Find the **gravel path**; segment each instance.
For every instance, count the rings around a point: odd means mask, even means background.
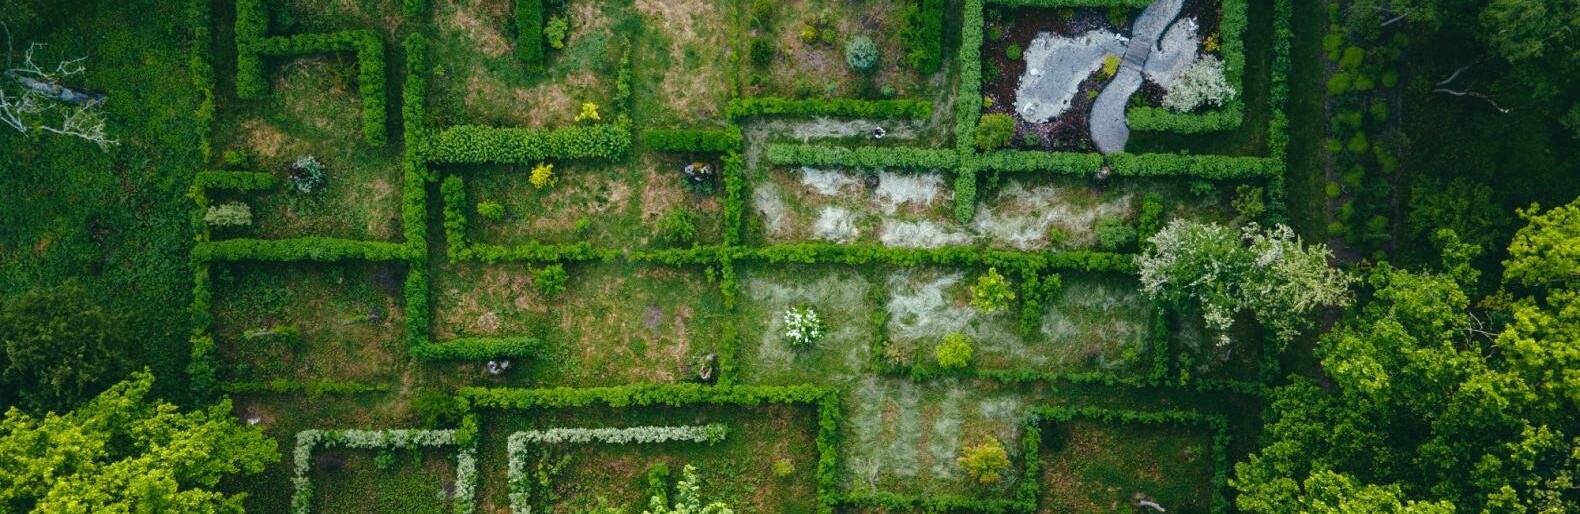
[[[1100,152],[1106,154],[1122,152],[1130,134],[1126,119],[1126,107],[1130,98],[1142,85],[1144,67],[1154,47],[1169,25],[1179,14],[1185,0],[1156,0],[1144,10],[1137,19],[1132,31],[1132,39],[1125,51],[1120,68],[1114,79],[1106,86],[1095,101],[1089,121],[1093,142]]]

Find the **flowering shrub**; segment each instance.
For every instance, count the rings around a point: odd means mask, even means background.
[[[252,211],[247,204],[239,202],[228,202],[223,204],[211,206],[206,211],[204,219],[207,224],[214,227],[235,227],[252,225]]]
[[[590,120],[593,121],[598,121],[602,119],[598,111],[598,104],[591,102],[582,102],[580,112],[576,118],[577,122]]]
[[[809,348],[815,346],[824,334],[825,328],[823,321],[811,307],[802,306],[788,308],[784,314],[785,336],[791,346],[797,348]]]
[[[534,188],[541,189],[554,185],[557,180],[553,172],[554,165],[550,163],[540,163],[532,169],[529,177],[529,181]]]
[[[1189,112],[1203,105],[1220,106],[1226,101],[1233,99],[1236,95],[1236,90],[1228,81],[1224,73],[1224,62],[1215,55],[1207,55],[1199,58],[1187,67],[1181,74],[1176,84],[1169,88],[1162,101],[1163,107],[1180,112]]]
[[[669,505],[667,499],[662,493],[651,496],[649,503],[649,508],[642,514],[733,514],[733,510],[721,502],[715,502],[704,505],[702,499],[700,480],[694,466],[688,464],[683,468],[682,479],[676,484],[676,497],[673,506]]]
[[[327,183],[327,172],[324,166],[312,155],[304,155],[297,158],[290,166],[290,183],[293,190],[299,193],[307,194],[317,190]]]

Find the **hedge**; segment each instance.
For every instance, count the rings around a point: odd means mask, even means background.
[[[662,129],[644,131],[644,142],[648,148],[659,151],[674,152],[698,152],[719,153],[736,151],[741,148],[743,140],[742,132],[738,126],[731,126],[725,129],[710,130]]]
[[[960,75],[956,106],[955,126],[956,150],[960,156],[975,156],[975,128],[981,113],[982,103],[976,99],[981,98],[981,61],[980,50],[983,43],[984,22],[983,17],[983,0],[963,0],[962,42],[957,59]],[[958,222],[967,223],[974,217],[977,184],[975,159],[963,158],[957,171],[954,189],[955,214]]]
[[[986,0],[990,4],[1013,7],[1046,7],[1055,8],[1059,7],[1082,8],[1090,7],[1097,8],[1113,8],[1117,7],[1134,8],[1143,8],[1151,4],[1155,0]]]
[[[932,116],[932,105],[929,101],[912,99],[866,100],[843,98],[825,98],[791,99],[775,97],[731,99],[726,106],[726,116],[733,121],[754,116],[819,116],[865,118],[895,118],[926,119]]]
[[[245,191],[267,190],[276,186],[279,182],[278,178],[272,174],[253,172],[219,171],[201,171],[194,176],[194,184],[205,189],[215,189]]]
[[[1191,134],[1233,129],[1242,123],[1245,108],[1244,93],[1245,54],[1244,49],[1245,30],[1248,24],[1248,0],[1222,0],[1219,32],[1220,54],[1224,62],[1224,72],[1227,82],[1237,88],[1241,94],[1217,109],[1199,113],[1179,113],[1161,107],[1143,106],[1129,109],[1127,113],[1127,124],[1135,131],[1162,131]]]
[[[516,0],[514,17],[517,30],[517,54],[527,65],[530,71],[542,71],[545,58],[543,27],[545,22],[543,0]]]
[[[352,240],[316,236],[277,240],[235,239],[197,243],[193,248],[192,259],[201,262],[262,261],[280,262],[301,261],[325,262],[349,260],[387,261],[412,259],[417,256],[406,245],[395,243]]]
[[[238,0],[236,4],[235,38],[237,49],[237,96],[244,99],[261,97],[267,89],[262,60],[263,56],[286,56],[344,51],[355,51],[358,63],[359,94],[362,101],[363,137],[374,146],[382,146],[387,142],[386,125],[387,120],[384,52],[381,38],[371,30],[349,30],[330,33],[267,37],[268,15],[262,0]]]
[[[816,145],[773,144],[768,147],[766,156],[771,163],[783,165],[816,166],[833,166],[863,168],[887,168],[934,169],[949,168],[957,165],[958,155],[955,151],[905,147],[843,147]]]
[[[355,449],[378,449],[391,450],[457,446],[456,463],[456,475],[453,493],[449,495],[450,511],[455,514],[472,514],[476,508],[475,496],[478,479],[475,446],[463,442],[457,430],[418,430],[398,429],[378,431],[349,429],[345,430],[325,430],[309,429],[297,433],[292,455],[293,472],[292,481],[294,492],[291,502],[291,513],[296,514],[307,514],[312,511],[314,488],[310,478],[314,451],[319,447],[339,447]]]
[[[916,5],[904,21],[905,25],[902,29],[902,44],[906,50],[905,61],[920,73],[929,74],[937,72],[941,64],[942,42],[947,2],[943,0],[911,0]]]
[[[258,393],[262,392],[281,394],[304,393],[312,396],[333,395],[352,395],[373,392],[389,391],[389,387],[383,384],[371,385],[358,382],[319,379],[311,380],[275,379],[266,381],[246,381],[228,382],[221,385],[220,390],[226,394]]]
[[[543,355],[545,344],[539,339],[532,337],[467,337],[443,341],[432,341],[412,347],[409,352],[415,358],[427,360],[487,360],[499,358],[534,358]]]
[[[1284,170],[1283,161],[1267,157],[1226,156],[1220,155],[1151,154],[1116,153],[1104,156],[1116,176],[1154,177],[1159,176],[1188,176],[1212,180],[1222,180],[1260,178],[1281,174]]]
[[[431,162],[463,164],[532,164],[552,160],[595,159],[618,160],[630,153],[632,142],[629,119],[622,118],[613,123],[547,130],[542,129],[499,128],[474,125],[461,125],[445,129],[430,139],[424,155]]]
[[[1048,172],[1077,175],[1088,175],[1096,173],[1105,164],[1101,154],[1090,153],[1026,151],[1002,150],[977,156],[976,165],[982,169],[1003,172]]]

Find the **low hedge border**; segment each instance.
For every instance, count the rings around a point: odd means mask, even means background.
[[[374,392],[389,392],[389,386],[381,384],[374,385],[351,381],[343,381],[324,379],[306,380],[274,379],[265,381],[230,381],[220,385],[220,391],[229,394],[258,393],[291,394],[304,393],[313,397],[329,395],[353,395]]]
[[[466,360],[477,361],[501,358],[537,358],[544,355],[546,345],[539,339],[532,337],[465,337],[442,341],[428,341],[410,348],[410,354],[416,358],[426,360]]]
[[[312,510],[313,485],[309,477],[314,451],[320,448],[337,447],[355,449],[388,449],[457,447],[457,466],[450,511],[455,514],[473,514],[476,510],[476,492],[478,481],[476,451],[475,445],[460,443],[455,430],[415,430],[399,429],[376,431],[351,429],[343,430],[323,430],[309,429],[297,433],[292,457],[294,466],[292,480],[294,492],[291,503],[292,514],[309,514]]]
[[[380,261],[403,261],[415,258],[415,253],[407,244],[353,240],[315,236],[280,240],[241,239],[201,242],[195,245],[192,251],[192,258],[200,262],[225,262],[248,261],[284,262],[301,261],[326,262],[353,260]]]
[[[884,119],[927,119],[932,116],[933,104],[925,100],[910,99],[866,100],[847,98],[824,98],[792,99],[776,97],[755,97],[730,100],[726,106],[726,117],[732,121],[761,116],[794,116],[799,117],[816,116]]]
[[[1245,46],[1245,33],[1248,23],[1249,0],[1221,0],[1219,29],[1220,53],[1224,63],[1224,75],[1228,83],[1234,86],[1239,94],[1219,108],[1197,113],[1179,113],[1161,107],[1141,106],[1128,109],[1126,117],[1129,128],[1139,131],[1159,131],[1191,134],[1229,130],[1238,127],[1243,121],[1246,105],[1244,100]]]
[[[528,467],[529,456],[527,452],[529,445],[604,444],[618,445],[635,444],[702,443],[713,444],[723,440],[728,434],[728,427],[721,422],[706,425],[644,426],[620,428],[555,428],[514,432],[507,439],[507,478],[509,503],[512,512],[532,512],[531,493],[536,476]],[[659,482],[660,486],[668,481],[663,478],[655,478],[650,475],[650,481]]]
[[[1224,514],[1229,511],[1230,503],[1225,493],[1228,487],[1229,464],[1227,454],[1230,437],[1228,433],[1228,421],[1224,416],[1193,411],[1174,410],[1146,411],[1124,410],[1090,407],[1050,406],[1035,410],[1032,416],[1036,423],[1063,423],[1078,419],[1083,419],[1105,424],[1125,424],[1194,426],[1207,428],[1213,435],[1213,449],[1214,473],[1211,485],[1212,491],[1211,514]]]
[[[724,153],[739,151],[744,140],[741,130],[737,125],[722,129],[658,129],[648,130],[643,133],[643,141],[648,149],[657,151],[672,152]]]
[[[424,147],[426,161],[433,163],[462,164],[534,164],[546,161],[558,161],[580,159],[618,160],[629,154],[632,148],[631,121],[622,116],[612,123],[569,127],[549,130],[541,129],[502,128],[474,125],[462,125],[446,128],[431,137]]]
[[[767,149],[766,156],[769,162],[779,165],[796,166],[834,166],[864,168],[946,169],[954,167],[957,163],[958,154],[951,150],[899,147],[844,147],[820,145],[772,144]]]
[[[816,445],[818,450],[817,479],[818,514],[832,514],[838,503],[838,458],[839,426],[842,416],[839,391],[833,388],[806,385],[794,386],[734,386],[685,384],[646,384],[623,386],[582,388],[516,389],[467,387],[459,391],[460,402],[469,409],[455,438],[463,444],[475,444],[479,429],[478,410],[487,409],[521,410],[588,407],[593,406],[615,408],[655,406],[677,407],[703,405],[755,406],[769,404],[816,406],[818,413]]]
[[[271,189],[279,184],[279,178],[271,174],[256,172],[222,171],[201,171],[194,176],[194,185],[209,190],[257,191]]]
[[[1034,412],[1023,421],[1019,460],[1023,463],[1022,473],[1015,487],[1013,499],[982,499],[955,495],[911,496],[885,492],[849,493],[842,496],[840,502],[843,506],[861,509],[879,509],[891,512],[919,512],[933,514],[965,512],[976,514],[1029,514],[1037,511],[1042,493],[1040,460],[1041,448],[1041,418]]]
[[[378,34],[370,30],[356,29],[330,33],[281,36],[265,36],[269,19],[262,0],[238,0],[236,4],[236,25],[237,67],[236,88],[237,96],[244,99],[258,98],[264,94],[268,86],[263,67],[263,57],[278,57],[349,51],[355,53],[358,64],[358,88],[362,103],[362,131],[367,142],[377,148],[387,143],[387,128],[385,70],[383,43]]]

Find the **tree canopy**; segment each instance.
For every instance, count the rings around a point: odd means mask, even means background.
[[[174,405],[147,398],[154,376],[140,371],[69,413],[32,416],[12,407],[0,422],[0,508],[14,513],[164,512],[193,513],[241,513],[242,495],[229,495],[212,490],[223,476],[239,473],[256,473],[280,458],[274,441],[265,437],[260,430],[239,425],[231,414],[228,400],[201,410],[182,412]]]
[[[124,371],[121,365],[127,340],[124,320],[120,316],[97,305],[83,286],[72,280],[60,286],[30,291],[12,301],[0,305],[0,381],[8,391],[14,391],[22,406],[37,411],[67,409],[97,392],[106,382],[119,379]]]

